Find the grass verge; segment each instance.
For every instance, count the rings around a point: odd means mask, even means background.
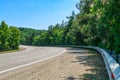
[[[0,54],[4,54],[8,53],[21,51],[25,50],[25,48],[21,47],[18,49],[11,50],[5,51],[0,51]]]

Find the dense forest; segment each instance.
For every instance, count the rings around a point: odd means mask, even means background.
[[[60,23],[55,24],[57,25],[50,25],[48,28],[48,30],[37,30],[29,28],[18,28],[20,31],[20,43],[26,45],[35,45],[39,46],[56,45],[78,45],[83,46],[81,45],[92,46],[97,46],[114,51],[117,53],[120,53],[120,14],[120,0],[80,0],[80,2],[76,4],[76,7],[79,11],[79,13],[75,14],[74,10],[71,15],[67,17],[68,21],[67,22],[63,21]],[[0,35],[0,40],[4,39],[1,36]],[[0,45],[3,44],[1,40],[0,42]],[[4,33],[8,32],[6,31],[6,29]],[[8,28],[12,28],[14,27],[10,27]],[[1,35],[1,30],[0,33]],[[3,46],[6,44],[2,45]],[[10,38],[9,40],[11,40]],[[1,45],[0,47],[1,49]],[[11,48],[10,46],[9,48]],[[14,43],[14,40],[13,41]],[[19,43],[19,40],[18,41]]]

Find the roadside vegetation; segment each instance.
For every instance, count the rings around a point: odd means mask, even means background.
[[[37,30],[29,28],[18,28],[20,31],[20,43],[26,45],[35,45],[39,46],[52,45],[87,45],[97,46],[114,51],[117,53],[120,53],[120,34],[120,21],[119,23],[120,15],[120,1],[118,0],[80,0],[80,2],[76,4],[76,7],[79,11],[80,12],[76,14],[73,10],[72,15],[67,17],[68,21],[67,22],[63,21],[61,22],[63,23],[58,23],[55,25],[50,25],[48,28],[48,30]],[[7,36],[1,36],[3,31],[5,34],[6,35],[8,31],[7,31],[3,29],[0,32],[0,50],[15,48],[18,48],[19,42],[19,32],[15,27],[14,29],[16,30],[11,32],[17,35],[15,36],[17,37],[14,42],[14,38],[10,39],[11,37],[8,38]],[[13,29],[13,27],[9,27],[9,29]],[[9,41],[9,40],[12,40],[11,44]],[[1,26],[3,23],[2,21],[2,23]]]
[[[18,47],[20,48],[8,50],[4,51],[0,51],[0,54],[5,54],[8,53],[6,54],[14,52],[23,51],[26,49],[22,47]]]
[[[5,51],[9,50],[18,49],[20,42],[20,32],[17,28],[13,26],[9,26],[8,28],[8,25],[3,21],[2,20],[0,27],[0,51]]]

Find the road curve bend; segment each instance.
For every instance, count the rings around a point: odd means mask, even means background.
[[[2,73],[6,72],[20,68],[30,65],[40,62],[44,60],[46,60],[57,56],[63,53],[64,53],[65,49],[66,48],[52,47],[38,47],[28,46],[24,46],[22,45],[21,47],[27,48],[23,51],[18,52],[14,52],[7,54],[0,54],[0,73]]]

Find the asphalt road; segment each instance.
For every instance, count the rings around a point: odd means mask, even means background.
[[[37,63],[44,60],[51,58],[63,53],[65,49],[64,48],[50,47],[40,47],[26,46],[21,46],[26,48],[24,51],[16,52],[5,54],[0,54],[0,73],[2,73],[13,70],[19,68],[30,65],[36,63]]]
[[[66,48],[66,51],[62,54],[53,58],[39,62],[35,64],[14,70],[4,73],[0,74],[0,80],[109,80],[108,77],[108,76],[104,63],[100,54],[96,52],[88,50],[77,48]],[[56,54],[53,55],[58,55],[59,51],[60,53],[62,49],[54,48],[40,47],[35,49],[34,49],[36,53],[38,48],[39,49],[40,48],[40,52],[47,52],[48,54],[46,55],[49,55],[49,52],[52,53],[52,52]],[[29,50],[25,52],[30,52],[33,50],[30,51]],[[32,47],[31,47],[32,49],[34,48]],[[36,54],[35,52],[34,54]],[[42,53],[44,54],[46,53]],[[54,51],[56,52],[53,52]]]

